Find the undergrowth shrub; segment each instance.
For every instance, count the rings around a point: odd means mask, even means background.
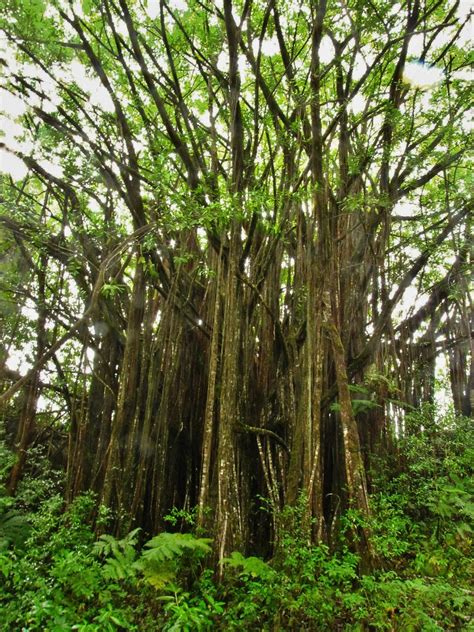
[[[76,499],[67,510],[63,512],[63,499],[59,496],[54,496],[42,504],[39,511],[28,516],[32,531],[21,548],[11,547],[6,554],[10,564],[3,570],[4,580],[0,589],[0,625],[2,629],[55,630],[82,630],[93,629],[100,630],[133,629],[128,625],[126,611],[120,606],[124,593],[118,585],[112,587],[107,584],[101,565],[93,554],[93,543],[95,538],[90,519],[96,501],[91,493]]]
[[[41,503],[45,500],[57,494],[62,494],[64,486],[64,473],[53,466],[47,454],[46,446],[40,444],[28,447],[24,473],[18,485],[15,495],[15,502],[16,506],[20,511],[33,513],[39,510]]]
[[[93,528],[99,523],[105,533],[112,514],[99,506],[93,493],[83,494],[66,508],[55,481],[47,482],[47,467],[43,464],[41,485],[24,480],[17,500],[0,493],[0,630],[101,632],[131,630],[147,632],[237,630],[271,631],[336,630],[410,632],[472,629],[472,620],[473,430],[466,420],[446,416],[432,432],[433,415],[418,411],[408,418],[405,438],[399,442],[403,461],[390,468],[387,459],[373,470],[370,520],[349,509],[340,518],[340,536],[335,549],[310,543],[313,525],[306,515],[307,499],[302,495],[295,506],[285,508],[275,516],[279,534],[271,561],[233,551],[216,572],[208,567],[212,541],[196,530],[195,511],[171,510],[166,519],[174,529],[194,529],[194,533],[161,533],[148,540],[138,528],[119,539],[107,533],[97,538]],[[360,525],[370,528],[379,566],[372,574],[360,575],[358,556],[351,550],[346,533],[355,533]],[[9,470],[0,463],[0,472]]]

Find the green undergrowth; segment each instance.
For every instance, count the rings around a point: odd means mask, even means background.
[[[24,481],[16,499],[0,495],[0,629],[30,631],[94,631],[135,630],[140,631],[263,630],[356,630],[423,631],[472,630],[472,529],[474,513],[472,476],[473,434],[468,420],[447,420],[430,435],[425,412],[423,433],[413,431],[422,421],[414,415],[400,450],[404,461],[385,459],[373,463],[371,504],[373,512],[369,525],[377,560],[376,569],[369,574],[360,574],[360,560],[348,543],[363,521],[358,513],[350,510],[341,517],[338,541],[332,547],[308,545],[310,526],[305,519],[305,497],[294,507],[288,507],[278,516],[281,529],[279,544],[271,561],[233,551],[216,570],[211,569],[212,541],[193,530],[195,513],[176,509],[167,518],[172,530],[184,524],[189,533],[163,532],[148,540],[138,528],[120,539],[108,534],[97,537],[95,529],[105,533],[111,517],[106,509],[97,509],[95,495],[85,494],[66,507],[58,490],[58,481],[48,483],[46,470],[32,482]],[[1,445],[2,469],[11,457]]]

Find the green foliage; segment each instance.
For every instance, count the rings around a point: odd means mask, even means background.
[[[46,446],[40,445],[29,447],[27,451],[25,473],[19,483],[15,497],[15,506],[24,512],[36,511],[42,502],[62,492],[64,474],[53,467],[50,460],[47,455],[47,451]]]
[[[143,574],[146,581],[159,591],[174,580],[181,567],[185,564],[190,571],[194,571],[199,561],[211,551],[210,544],[212,540],[205,538],[197,538],[191,534],[173,533],[163,532],[146,543],[145,548],[136,566]]]
[[[427,507],[438,520],[437,529],[437,536],[440,537],[443,529],[452,526],[461,538],[469,536],[472,532],[471,524],[474,520],[474,487],[472,483],[472,478],[464,479],[451,475],[447,482],[441,481],[433,490],[431,495],[427,500]]]
[[[194,596],[187,592],[182,591],[179,587],[175,587],[174,594],[161,598],[166,601],[164,608],[168,620],[162,629],[167,632],[197,632],[215,629],[216,616],[222,615],[223,611],[224,602],[215,601],[211,595],[199,596]]]
[[[15,457],[13,453],[9,450],[3,437],[3,429],[0,425],[0,481],[5,481],[15,461]]]
[[[361,397],[352,397],[351,399],[352,407],[354,415],[365,412],[372,409],[382,407],[374,400],[375,394],[373,393],[369,399],[370,394],[367,388],[357,385],[350,385],[350,391],[363,396]],[[330,409],[335,412],[340,412],[341,408],[339,402],[335,402],[330,405]]]
[[[122,607],[124,593],[118,585],[111,587],[93,549],[94,536],[91,519],[96,502],[94,495],[88,494],[78,498],[64,511],[61,496],[55,496],[42,502],[37,511],[21,517],[30,523],[31,527],[21,549],[15,548],[2,553],[0,561],[5,580],[0,588],[0,625],[3,629],[56,630],[79,629],[112,630],[133,628],[127,621],[129,616]],[[118,624],[113,620],[123,622]]]
[[[422,522],[429,531],[430,537],[434,537],[439,543],[448,543],[453,540],[470,538],[472,531],[474,500],[473,466],[474,460],[474,433],[471,420],[455,417],[451,412],[442,417],[437,416],[435,410],[428,406],[421,410],[411,412],[407,417],[407,432],[400,445],[400,450],[404,457],[403,469],[390,476],[390,468],[382,464],[374,474],[374,482],[384,496],[404,511],[407,518],[415,522]]]
[[[0,504],[0,551],[7,549],[11,545],[15,547],[21,546],[28,536],[30,527],[27,518],[17,511],[7,509],[8,506],[5,502],[5,505]]]
[[[134,564],[136,557],[136,546],[140,529],[137,528],[133,530],[122,539],[118,540],[111,535],[101,535],[98,541],[94,544],[94,548],[97,554],[105,558],[105,565],[103,571],[104,578],[120,581],[119,580],[129,579],[134,577],[136,573],[136,568]]]
[[[473,436],[471,422],[449,414],[441,418],[431,410],[419,410],[409,415],[406,428],[411,430],[402,442],[405,460],[390,469],[390,460],[382,459],[372,475],[374,491],[371,498],[372,516],[367,520],[351,509],[340,518],[341,534],[337,550],[331,552],[326,545],[309,545],[312,524],[306,517],[307,500],[303,495],[294,507],[286,507],[277,517],[279,540],[277,552],[270,566],[262,560],[234,553],[224,561],[225,566],[239,570],[239,574],[226,573],[225,578],[227,601],[222,628],[232,630],[242,629],[381,630],[425,630],[468,629],[472,616],[472,457]],[[348,547],[347,534],[355,532],[357,525],[370,528],[379,567],[371,574],[360,576],[358,557]]]
[[[186,551],[196,552],[201,555],[206,554],[212,550],[209,545],[213,540],[206,538],[196,538],[191,534],[173,533],[163,532],[146,543],[145,546],[148,550],[143,553],[143,559],[152,562],[162,562],[174,559],[182,555]]]
[[[181,509],[174,507],[171,510],[164,518],[165,521],[174,527],[175,527],[179,524],[185,526],[189,529],[194,529],[196,524],[198,507],[195,507],[190,510]]]
[[[222,559],[221,563],[230,567],[241,569],[239,573],[242,576],[249,576],[253,578],[268,578],[273,572],[270,566],[260,558],[252,556],[250,557],[245,557],[240,553],[236,551],[232,552],[230,557]]]
[[[101,293],[104,297],[112,299],[118,295],[122,294],[126,292],[126,286],[122,284],[112,283],[104,283],[101,288]]]
[[[467,375],[468,213],[472,187],[466,114],[473,100],[465,73],[469,60],[460,2],[391,3],[387,0],[342,3],[234,2],[227,20],[221,3],[199,1],[4,0],[0,9],[0,63],[5,80],[5,110],[13,125],[4,142],[28,157],[28,178],[2,176],[0,255],[0,366],[10,354],[25,354],[25,366],[67,336],[68,340],[29,382],[24,428],[17,428],[18,415],[9,418],[10,435],[32,436],[16,500],[0,498],[1,623],[4,629],[267,629],[435,629],[460,626],[466,582],[473,523],[472,432],[458,420],[442,420],[426,408],[386,424],[387,456],[370,479],[373,513],[370,518],[345,509],[343,446],[327,409],[334,379],[330,347],[318,334],[327,291],[332,314],[337,310],[350,373],[360,375],[377,358],[363,385],[350,386],[364,449],[375,444],[383,397],[403,398],[402,388],[429,391],[428,377],[415,389],[418,350],[433,331],[433,349],[446,357],[460,351],[460,372]],[[122,538],[107,532],[107,516],[90,493],[65,506],[62,473],[52,473],[47,442],[60,454],[53,429],[65,440],[70,427],[67,470],[74,489],[106,483],[118,505],[131,496],[148,524],[158,524],[166,497],[188,506],[202,478],[213,506],[224,476],[234,497],[234,471],[247,545],[274,552],[271,561],[233,551],[218,571],[225,577],[217,587],[204,570],[211,542],[196,528],[196,511],[177,507],[165,518],[178,533],[159,533],[143,546],[138,528]],[[279,500],[299,466],[298,450],[314,452],[291,418],[309,411],[321,394],[321,456],[326,536],[314,546],[315,530],[305,496],[260,526],[251,497],[274,485]],[[235,417],[248,416],[271,433],[258,436],[264,478],[254,440],[230,431],[228,460],[220,424],[232,423],[218,402],[233,391],[238,399]],[[357,526],[369,529],[381,568],[364,578],[353,547]],[[92,370],[84,354],[89,343],[88,324],[78,319],[86,310],[108,325],[95,336],[96,359]],[[406,74],[417,49],[425,68],[441,75],[429,90]],[[404,278],[426,298],[424,316],[408,301]],[[13,456],[0,443],[0,476],[7,477]],[[222,361],[236,331],[236,363]],[[26,297],[37,309],[37,316],[25,317]],[[414,259],[431,250],[429,261],[412,268]],[[118,506],[118,522],[137,519]],[[58,415],[45,414],[44,402],[57,404]],[[287,458],[274,441],[279,438],[292,454]],[[175,455],[185,449],[186,473]],[[144,288],[134,272],[144,266]],[[98,297],[93,289],[96,279],[104,279]],[[238,72],[233,68],[232,49],[237,49]],[[213,432],[202,431],[203,413]],[[261,542],[272,528],[274,543]],[[446,277],[446,288],[434,285]]]
[[[373,544],[377,555],[383,563],[396,564],[404,555],[408,553],[411,547],[410,541],[418,537],[418,530],[416,526],[403,511],[398,504],[399,499],[397,495],[392,496],[381,493],[372,495],[372,503],[373,513],[371,525]]]
[[[301,495],[295,506],[287,506],[275,516],[278,539],[273,559],[268,561],[236,551],[222,560],[223,577],[219,583],[204,563],[211,550],[211,539],[184,533],[162,532],[141,545],[138,527],[120,539],[108,533],[95,537],[93,524],[106,530],[111,512],[98,506],[94,493],[83,494],[67,507],[57,489],[56,473],[49,471],[47,459],[41,450],[33,452],[29,471],[38,473],[40,482],[26,475],[16,499],[0,495],[0,625],[2,629],[105,631],[125,630],[164,631],[335,629],[360,630],[424,630],[467,629],[472,616],[472,534],[474,513],[472,473],[474,437],[471,421],[449,413],[441,417],[430,407],[411,412],[406,419],[406,436],[399,442],[404,461],[391,462],[389,458],[373,459],[371,517],[367,520],[351,509],[340,517],[340,538],[334,551],[324,544],[310,544],[314,525],[308,517],[306,495]],[[359,557],[350,550],[345,534],[352,533],[361,525],[370,529],[379,567],[369,575],[359,574]],[[195,512],[174,508],[166,518],[174,527],[195,524]],[[11,465],[10,452],[3,443],[4,459]]]

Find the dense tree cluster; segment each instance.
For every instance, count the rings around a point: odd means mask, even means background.
[[[155,534],[171,508],[198,509],[198,525],[212,534],[217,558],[238,550],[268,555],[280,541],[277,513],[304,494],[313,541],[332,542],[342,509],[351,506],[368,517],[373,458],[397,454],[399,439],[425,429],[405,426],[406,411],[437,400],[440,367],[446,367],[455,412],[470,416],[473,403],[472,304],[468,295],[474,181],[469,167],[470,129],[467,113],[472,104],[466,37],[470,20],[460,1],[434,0],[349,0],[312,2],[279,0],[152,0],[6,1],[0,11],[2,100],[19,115],[1,143],[8,175],[2,175],[0,234],[2,269],[0,284],[2,414],[17,457],[7,480],[13,494],[27,466],[28,447],[39,442],[49,445],[52,460],[65,471],[67,500],[89,489],[115,511],[118,532],[138,525]],[[370,530],[362,525],[353,540],[368,565],[374,560]],[[262,496],[271,511],[259,510]]]

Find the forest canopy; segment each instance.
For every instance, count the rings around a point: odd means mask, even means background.
[[[471,417],[474,398],[472,287],[472,84],[469,3],[456,0],[347,0],[310,2],[278,0],[5,0],[0,11],[0,97],[3,135],[0,139],[0,368],[2,433],[14,459],[4,470],[7,493],[14,497],[34,471],[35,451],[43,447],[68,506],[87,492],[111,512],[110,530],[119,537],[138,527],[151,537],[164,530],[170,511],[192,512],[198,532],[210,536],[215,562],[238,552],[271,559],[285,540],[281,512],[299,510],[312,544],[336,548],[346,510],[359,515],[347,538],[363,569],[377,568],[380,558],[372,520],[372,494],[381,491],[376,468],[386,462],[398,476],[407,464],[402,447],[416,437],[430,440],[446,430],[440,419]]]

